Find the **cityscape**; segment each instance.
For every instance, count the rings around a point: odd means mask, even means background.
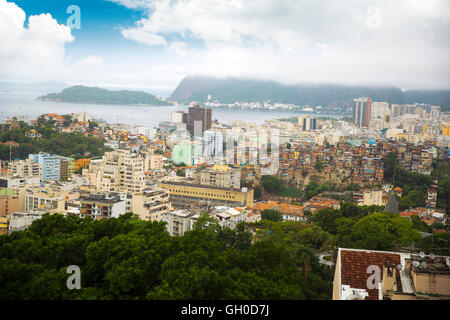
[[[0,300],[190,300],[177,315],[217,315],[220,308],[192,307],[193,300],[240,300],[250,301],[301,300],[450,300],[450,106],[449,74],[431,74],[443,84],[433,89],[420,82],[385,86],[366,84],[284,84],[280,79],[258,80],[254,77],[220,79],[182,75],[171,90],[154,90],[131,83],[122,87],[97,82],[96,58],[84,73],[92,67],[92,79],[77,72],[75,81],[63,78],[19,80],[4,62],[9,57],[0,50],[0,236]],[[165,12],[160,1],[98,1],[115,10],[136,11],[145,16],[134,27],[123,27],[121,34],[128,40],[167,46],[186,59],[188,47],[163,37],[174,31],[157,18]],[[5,34],[14,13],[24,21],[26,9],[36,14],[36,7],[16,1],[0,0],[0,40],[10,41]],[[77,9],[83,13],[83,3],[74,7],[71,29],[52,19],[52,28],[60,28],[62,37],[81,34],[83,27],[77,28]],[[30,33],[34,25],[51,15],[33,15],[22,29]],[[206,43],[212,35],[188,25]],[[439,18],[448,23],[448,5],[436,0],[436,7],[444,6],[447,13]],[[441,67],[449,72],[448,56]],[[267,308],[256,312],[271,314],[269,301]],[[238,314],[227,307],[226,315]],[[117,18],[111,10],[111,21]]]

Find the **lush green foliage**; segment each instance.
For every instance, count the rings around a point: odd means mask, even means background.
[[[279,211],[270,209],[266,209],[266,210],[261,211],[261,219],[264,219],[276,222],[278,221],[282,221],[283,216],[282,215]]]
[[[334,191],[335,188],[334,188],[332,184],[328,182],[321,184],[320,184],[315,181],[311,181],[308,185],[306,185],[304,192],[304,200],[308,200],[317,195],[325,191]]]
[[[439,255],[450,256],[450,233],[438,233],[433,235],[433,237],[429,236],[421,239],[416,244],[419,249],[427,254],[428,254],[432,251],[435,254]]]
[[[314,166],[314,167],[317,171],[321,172],[324,167],[324,163],[321,161],[317,161]]]
[[[280,179],[275,176],[263,176],[261,183],[264,188],[265,191],[269,193],[284,197],[296,198],[301,197],[302,193],[300,190],[294,187],[286,186],[284,182]]]
[[[329,235],[318,228],[297,223],[273,223],[269,227],[273,231],[252,243],[250,232],[226,229],[198,228],[179,237],[171,237],[167,232],[164,223],[140,221],[128,214],[119,218],[97,221],[57,215],[46,215],[40,220],[35,221],[28,230],[0,237],[0,299],[327,299],[331,297],[332,271],[319,264],[314,252],[328,241]],[[81,270],[81,290],[68,290],[65,285],[69,275],[66,271],[69,265],[78,265]],[[199,225],[208,226],[203,220]]]
[[[337,243],[340,247],[357,248],[362,248],[372,250],[393,250],[402,246],[407,246],[420,239],[420,235],[412,221],[398,215],[381,212],[383,208],[378,206],[366,206],[358,207],[352,204],[345,203],[340,210],[328,209],[322,210],[312,216],[310,220],[315,223],[325,231],[336,236]]]
[[[437,207],[441,208],[446,209],[448,215],[450,212],[450,165],[440,165],[438,164],[435,169],[432,173],[432,177],[435,177],[439,179],[438,192]]]
[[[12,147],[12,158],[16,158],[23,159],[28,158],[29,154],[41,152],[46,152],[63,156],[72,157],[76,159],[100,156],[110,149],[104,146],[103,140],[93,136],[86,136],[78,132],[66,133],[57,132],[52,128],[48,122],[43,123],[38,127],[35,128],[41,136],[39,139],[31,138],[26,135],[33,127],[28,126],[22,121],[20,128],[4,132],[0,134],[0,142],[14,141],[21,145]],[[9,160],[9,154],[10,150],[9,145],[0,145],[0,160]]]
[[[397,153],[391,152],[384,158],[384,176],[386,181],[393,182],[394,186],[403,188],[403,195],[399,203],[399,208],[400,210],[417,207],[424,207],[426,202],[427,188],[432,184],[432,179],[430,176],[408,171],[399,166],[397,160]]]

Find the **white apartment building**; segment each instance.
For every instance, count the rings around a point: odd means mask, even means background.
[[[220,131],[210,130],[206,130],[203,134],[203,154],[204,158],[208,159],[212,162],[214,158],[219,157],[223,157],[223,136],[221,132]]]
[[[190,218],[195,214],[188,210],[181,209],[172,211],[162,215],[161,221],[167,222],[166,226],[168,233],[172,236],[181,236],[185,233],[191,230],[191,223]]]
[[[113,218],[117,218],[122,215],[128,212],[127,209],[127,194],[111,193],[99,193],[97,194],[82,194],[80,197],[81,208],[79,213],[86,217],[91,217],[96,219]]]
[[[371,107],[371,114],[370,118],[371,120],[380,119],[385,119],[383,118],[387,115],[390,115],[390,107],[389,103],[385,102],[372,102]]]
[[[28,185],[32,186],[33,185],[40,185],[40,176],[21,177],[17,176],[8,176],[4,177],[0,177],[0,188],[20,188],[25,186]]]

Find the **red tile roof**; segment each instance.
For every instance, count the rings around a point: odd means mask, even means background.
[[[366,298],[366,300],[378,300],[378,289],[367,289],[367,280],[373,273],[367,272],[368,267],[372,265],[377,265],[380,269],[380,282],[382,280],[384,264],[388,264],[397,266],[401,263],[399,254],[388,252],[361,250],[355,250],[341,249],[340,253],[341,255],[340,267],[341,279],[341,285],[348,285],[352,288],[357,289],[363,289],[367,291],[369,295]]]

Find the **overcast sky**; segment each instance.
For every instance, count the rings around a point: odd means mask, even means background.
[[[450,1],[446,0],[180,0],[69,0],[48,1],[22,0],[12,1],[0,0],[0,81],[23,81],[28,82],[53,80],[76,84],[149,88],[175,88],[181,79],[188,75],[238,76],[267,79],[288,83],[310,82],[325,83],[391,85],[406,89],[450,88]],[[67,25],[67,6],[77,4],[81,11],[81,29],[70,29]]]

